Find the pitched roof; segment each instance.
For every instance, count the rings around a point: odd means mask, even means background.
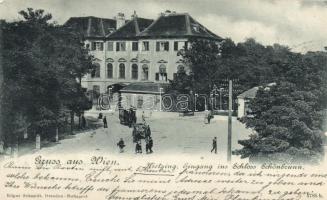
[[[84,37],[88,37],[101,38],[105,37],[106,35],[115,30],[116,26],[116,20],[111,19],[101,18],[90,16],[88,17],[71,17],[64,25],[64,26],[70,27],[84,35]]]
[[[160,94],[160,88],[161,88],[165,89],[167,86],[167,84],[156,83],[152,82],[136,82],[128,85],[122,89],[120,91],[123,93],[132,93],[149,94]]]
[[[116,31],[108,35],[107,39],[131,39],[135,38],[137,34],[138,34],[147,28],[153,21],[152,19],[148,19],[136,17],[134,17],[134,18],[125,24]]]
[[[177,37],[195,37],[193,36],[220,41],[224,39],[214,34],[202,25],[192,18],[189,14],[185,13],[184,14],[180,14],[172,13],[174,14],[162,15],[146,29],[137,36],[148,38],[153,38],[162,37],[166,38]]]
[[[244,92],[237,96],[237,98],[246,99],[254,99],[259,88],[260,87],[254,87]]]
[[[116,31],[116,20],[112,19],[93,17],[94,16],[82,17],[72,17],[63,25],[69,27],[70,27],[84,35],[84,37],[91,38],[123,39],[130,39],[138,37],[145,38],[183,38],[198,37],[220,41],[224,39],[210,31],[186,13],[172,13],[168,14],[163,14],[156,20],[135,17],[131,20],[126,20],[125,24]]]
[[[259,88],[263,88],[265,90],[269,90],[270,88],[271,87],[276,85],[276,83],[275,82],[271,82],[273,83],[266,84],[262,86],[260,86],[254,87],[244,92],[237,96],[237,98],[250,99],[252,99],[256,97],[256,94]]]

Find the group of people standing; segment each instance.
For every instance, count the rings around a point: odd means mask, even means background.
[[[153,140],[151,136],[150,136],[146,138],[145,139],[146,147],[145,145],[146,152],[147,154],[152,153],[153,153],[153,149],[152,151],[153,145]],[[141,140],[138,140],[136,143],[135,150],[136,155],[138,153],[142,154],[142,147]]]
[[[146,146],[145,144],[146,153],[153,153],[153,149],[152,151],[153,145],[153,140],[151,136],[147,136],[145,139]],[[142,154],[142,146],[141,139],[138,139],[136,142],[135,149],[135,153],[138,154],[138,153]],[[217,154],[217,137],[214,137],[212,141],[212,146],[211,153],[213,153]],[[123,153],[124,151],[124,147],[126,146],[124,141],[121,137],[117,145],[119,147],[120,153]],[[103,116],[101,112],[98,117],[98,119],[102,119],[104,128],[108,128],[108,124],[106,116]],[[210,121],[213,117],[211,113],[207,113],[205,117],[206,121],[207,119],[209,124],[210,124]],[[145,124],[145,119],[144,110],[142,114],[142,119]],[[82,118],[82,125],[85,119],[83,115],[84,120]],[[131,116],[135,115],[133,112],[129,112],[132,114]],[[131,117],[131,122],[133,122],[133,117]],[[134,119],[136,119],[136,116],[135,117]]]
[[[152,136],[151,138],[150,136],[145,139],[146,145],[145,147],[146,151],[147,154],[152,153],[153,153],[153,149],[152,151],[153,145],[153,141]],[[135,149],[135,153],[138,154],[138,153],[142,154],[142,147],[141,140],[138,140],[136,143]],[[123,153],[124,151],[124,147],[126,146],[122,138],[121,138],[119,142],[117,144],[118,148],[119,146],[120,153]]]

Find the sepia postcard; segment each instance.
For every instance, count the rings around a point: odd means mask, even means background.
[[[136,0],[0,0],[0,200],[211,200],[327,200],[327,164],[326,160],[327,128],[327,1],[317,0]]]

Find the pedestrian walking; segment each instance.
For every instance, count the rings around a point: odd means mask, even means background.
[[[104,116],[103,119],[104,128],[108,128],[106,116]]]
[[[149,142],[148,140],[149,146],[149,152],[152,153],[153,153],[152,146],[153,148],[153,140],[151,136],[149,136]]]
[[[124,152],[124,149],[125,145],[123,139],[121,138],[119,142],[117,144],[118,148],[119,146],[120,152],[120,153]]]
[[[212,147],[211,154],[214,150],[215,154],[217,154],[217,137],[214,137],[213,141],[212,142]]]

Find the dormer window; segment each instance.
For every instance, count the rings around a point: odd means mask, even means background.
[[[200,26],[197,24],[192,24],[192,27],[193,31],[198,32],[200,32]]]
[[[111,33],[112,33],[116,30],[113,28],[108,28],[108,32]]]

